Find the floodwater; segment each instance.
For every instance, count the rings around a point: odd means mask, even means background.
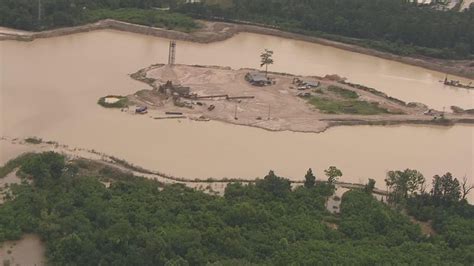
[[[20,240],[16,241],[6,241],[0,244],[0,260],[3,265],[35,266],[39,266],[46,265],[45,252],[45,247],[43,243],[40,238],[36,235],[28,234],[23,236]]]
[[[0,42],[1,70],[0,132],[2,136],[15,137],[36,136],[77,147],[92,149],[122,158],[137,165],[178,176],[193,178],[224,177],[252,178],[265,175],[271,168],[278,174],[294,179],[302,179],[307,169],[312,166],[319,178],[323,178],[323,170],[333,164],[344,172],[343,181],[364,182],[369,178],[377,179],[377,186],[382,188],[386,170],[416,168],[429,177],[449,171],[460,177],[466,175],[472,179],[474,171],[474,127],[466,125],[447,127],[408,126],[382,127],[361,126],[332,128],[321,134],[285,132],[269,132],[264,130],[215,122],[195,122],[186,120],[162,121],[102,108],[96,104],[99,97],[109,94],[129,94],[147,86],[129,78],[128,74],[153,63],[164,63],[167,58],[168,40],[107,30],[26,42]],[[270,70],[293,73],[322,75],[335,73],[348,77],[350,81],[370,86],[407,101],[420,101],[437,108],[454,104],[463,107],[474,107],[473,92],[443,86],[438,80],[444,78],[444,74],[364,55],[344,51],[319,45],[273,37],[251,34],[241,34],[226,41],[210,44],[178,42],[177,63],[230,66],[234,68],[258,66],[258,55],[264,47],[275,50],[275,64]],[[11,152],[5,146],[1,148],[0,158],[12,157]]]

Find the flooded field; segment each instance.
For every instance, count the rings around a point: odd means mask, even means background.
[[[331,165],[337,165],[344,173],[343,181],[364,182],[369,178],[377,179],[377,186],[382,187],[386,171],[394,169],[416,168],[429,177],[449,171],[460,177],[466,175],[472,178],[474,165],[474,127],[465,125],[450,127],[404,126],[390,127],[376,127],[366,126],[333,128],[322,134],[266,131],[259,129],[214,122],[195,122],[186,120],[158,121],[145,116],[128,115],[117,110],[108,110],[96,105],[98,98],[108,94],[121,95],[132,93],[147,86],[129,79],[128,74],[153,63],[163,63],[167,58],[168,40],[112,31],[93,32],[28,42],[0,42],[2,91],[0,104],[2,121],[0,131],[2,136],[15,137],[36,136],[76,147],[92,149],[119,157],[138,165],[174,175],[192,178],[225,177],[253,178],[265,175],[271,168],[278,174],[294,179],[302,179],[307,169],[312,166],[320,179],[324,169]],[[234,67],[257,67],[261,50],[265,47],[275,50],[275,64],[270,70],[308,75],[312,74],[321,75],[336,73],[348,77],[350,81],[374,87],[402,100],[423,102],[438,109],[452,105],[474,108],[473,92],[443,86],[438,80],[444,78],[444,74],[377,58],[310,43],[252,34],[241,34],[226,41],[207,45],[201,44],[178,42],[177,62],[189,64],[224,65]],[[0,162],[19,152],[1,146]]]

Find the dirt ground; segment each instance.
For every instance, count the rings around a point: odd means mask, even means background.
[[[35,235],[29,234],[23,236],[23,238],[17,241],[7,241],[3,243],[0,243],[0,262],[3,265],[7,265],[32,266],[38,266],[45,265],[46,260],[45,255],[45,248],[41,240]]]
[[[411,107],[390,99],[386,96],[377,94],[326,78],[293,76],[284,74],[269,73],[269,77],[277,84],[261,87],[254,86],[245,80],[245,75],[253,70],[246,69],[234,70],[228,68],[179,65],[171,66],[155,66],[145,69],[143,73],[147,79],[154,79],[155,83],[150,83],[156,90],[144,90],[129,96],[129,100],[139,106],[145,106],[163,113],[154,119],[166,118],[165,112],[182,112],[185,117],[204,120],[208,119],[222,121],[235,124],[252,126],[274,131],[321,132],[330,127],[338,125],[417,122],[428,123],[433,120],[433,116],[423,115],[427,108],[423,105]],[[377,102],[379,107],[388,110],[388,114],[383,113],[372,115],[348,114],[331,114],[320,111],[308,102],[308,98],[300,97],[302,93],[308,93],[313,97],[322,97],[337,100],[343,100],[336,94],[328,90],[328,86],[336,86],[357,93],[359,101]],[[190,88],[192,93],[199,96],[226,95],[230,97],[255,97],[251,99],[226,99],[225,97],[209,99],[180,99],[191,108],[176,107],[170,97],[165,97],[157,92],[156,88],[168,81]],[[320,87],[303,90],[299,90],[297,85],[292,82],[295,77],[307,81],[320,82]],[[446,118],[454,119],[473,118],[473,116],[465,115],[446,114]],[[208,109],[211,105],[216,107],[212,110]]]

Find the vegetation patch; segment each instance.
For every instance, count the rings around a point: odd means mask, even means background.
[[[41,144],[43,142],[41,138],[33,137],[29,137],[25,139],[25,142],[31,144]]]
[[[109,96],[102,97],[98,100],[98,104],[106,108],[124,108],[128,107],[128,101],[127,97],[123,96],[111,95],[107,95]]]
[[[321,263],[332,265],[410,264],[431,265],[443,264],[472,265],[473,227],[473,206],[453,201],[446,206],[442,197],[434,205],[428,204],[424,213],[439,216],[434,230],[447,230],[442,234],[431,238],[423,235],[418,225],[413,223],[402,213],[376,200],[369,192],[358,190],[347,192],[342,198],[340,216],[331,215],[325,207],[326,199],[335,192],[332,183],[315,182],[311,171],[307,172],[305,185],[291,190],[290,181],[270,171],[268,175],[252,184],[232,183],[226,186],[224,197],[213,196],[181,185],[164,185],[155,181],[129,175],[113,181],[107,189],[97,178],[77,171],[59,154],[49,152],[34,155],[21,163],[20,169],[34,181],[12,186],[12,196],[0,208],[1,241],[17,239],[26,232],[39,234],[47,246],[48,264],[57,265],[288,265],[315,265]],[[110,169],[102,168],[102,172],[113,177],[124,174]],[[421,199],[412,206],[418,209],[426,205]],[[101,167],[86,162],[88,170]]]
[[[390,113],[386,108],[379,107],[378,103],[374,103],[365,101],[355,100],[341,100],[333,99],[318,97],[311,97],[308,102],[318,109],[326,113],[333,114],[354,114],[367,115],[386,114]]]
[[[332,85],[328,87],[328,90],[336,94],[337,95],[347,99],[356,99],[360,96],[357,93],[351,90],[345,89],[341,87]]]
[[[127,8],[120,9],[102,9],[90,10],[85,13],[86,22],[95,22],[104,19],[113,19],[146,26],[156,27],[188,32],[198,28],[198,24],[190,17],[180,14],[157,10],[149,9]]]
[[[11,160],[10,160],[4,165],[0,167],[0,178],[3,178],[14,170],[20,166],[28,160],[34,156],[34,153],[25,153]]]

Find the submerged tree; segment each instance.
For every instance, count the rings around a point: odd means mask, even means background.
[[[409,195],[415,192],[420,190],[423,186],[425,179],[421,173],[416,170],[407,169],[403,171],[389,171],[385,180],[386,184],[391,191],[390,198],[392,202],[399,202],[403,200],[408,198]]]
[[[325,169],[325,173],[328,178],[328,183],[333,184],[338,181],[338,178],[342,176],[342,171],[338,169],[338,168],[334,166],[330,166],[326,171]]]
[[[273,52],[274,51],[265,49],[265,51],[260,55],[261,59],[261,67],[264,66],[266,67],[265,72],[266,72],[266,76],[268,76],[268,65],[270,65],[274,63],[274,61],[272,57],[273,56]]]
[[[375,180],[370,178],[368,182],[365,186],[364,190],[368,193],[371,194],[373,191],[374,190],[376,181]]]
[[[461,193],[462,193],[461,199],[464,200],[465,200],[470,191],[474,188],[474,185],[470,185],[469,186],[468,181],[466,176],[464,176],[461,185],[462,189]]]
[[[316,178],[313,173],[311,168],[310,167],[305,176],[305,180],[304,185],[306,188],[311,188],[315,186]]]
[[[256,187],[262,190],[272,193],[274,196],[279,197],[285,197],[290,191],[291,193],[291,184],[289,180],[278,176],[273,172],[275,171],[270,171],[264,178],[263,180],[258,180],[256,183]]]

